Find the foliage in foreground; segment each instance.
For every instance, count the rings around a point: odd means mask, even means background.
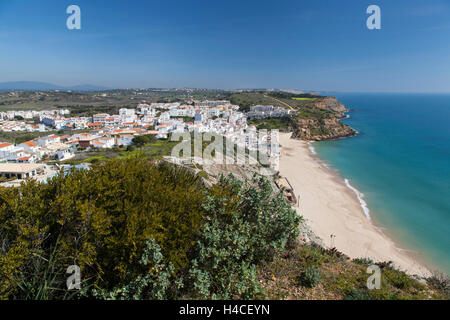
[[[196,256],[189,271],[195,290],[194,296],[198,296],[202,298],[227,299],[239,297],[248,299],[256,296],[263,291],[257,279],[256,266],[265,261],[270,261],[285,248],[289,241],[294,241],[298,235],[298,227],[300,219],[287,203],[281,193],[274,196],[269,182],[263,178],[253,180],[255,188],[232,177],[229,179],[222,178],[218,184],[212,187],[205,200],[204,207],[207,213],[207,220],[202,229],[202,233],[196,248]]]
[[[208,188],[202,183],[202,179],[185,169],[164,163],[157,164],[142,157],[129,157],[95,164],[90,171],[76,170],[57,176],[45,185],[30,181],[17,188],[0,188],[0,298],[7,299],[216,299],[288,298],[305,299],[448,299],[449,282],[446,276],[433,276],[423,283],[393,268],[389,262],[378,263],[382,273],[381,290],[367,290],[367,265],[374,263],[368,259],[351,259],[334,249],[327,250],[317,246],[295,244],[300,219],[285,201],[281,194],[274,194],[269,182],[263,178],[255,178],[249,182],[238,181],[231,176]],[[75,264],[81,267],[82,291],[66,290],[67,267]]]
[[[261,291],[256,275],[256,267],[264,261],[269,261],[296,237],[299,219],[286,203],[281,195],[274,195],[269,183],[264,179],[256,179],[250,183],[243,183],[231,178],[222,180],[212,188],[205,188],[200,177],[185,169],[164,163],[155,164],[142,157],[132,157],[125,159],[116,159],[94,165],[90,171],[74,170],[69,173],[61,173],[46,184],[29,181],[18,188],[0,188],[0,299],[67,299],[74,298],[121,299],[232,298],[255,298]],[[81,269],[83,290],[74,292],[66,290],[66,268],[71,265],[78,265]]]
[[[448,295],[444,289],[448,284],[448,279],[443,277],[428,279],[427,283],[421,282],[401,271],[395,269],[390,262],[376,263],[381,268],[381,289],[368,290],[367,285],[367,280],[370,275],[367,271],[367,266],[375,263],[369,259],[351,259],[335,249],[325,249],[317,245],[297,244],[295,248],[287,250],[274,261],[263,265],[259,268],[258,275],[269,298],[274,299],[295,299],[372,300],[396,300],[449,299]]]

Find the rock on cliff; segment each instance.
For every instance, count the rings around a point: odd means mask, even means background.
[[[326,98],[321,99],[314,103],[314,106],[321,109],[329,110],[339,112],[344,112],[349,110],[344,106],[344,104],[340,102],[337,98],[333,97],[324,97]]]
[[[338,138],[352,136],[356,133],[353,129],[339,121],[339,118],[335,118],[315,119],[302,119],[300,118],[293,121],[294,124],[293,129],[293,134],[295,138],[299,138],[305,140],[311,140],[318,141]]]
[[[349,110],[335,97],[323,97],[318,99],[311,104],[305,106],[299,110],[298,114],[291,119],[291,129],[295,138],[299,138],[305,140],[313,140],[317,141],[324,140],[333,139],[355,135],[356,133],[353,129],[339,121],[340,119],[345,117],[344,111],[345,112]]]

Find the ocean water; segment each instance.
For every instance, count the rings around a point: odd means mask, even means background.
[[[361,195],[368,208],[366,212],[370,218],[398,243],[400,248],[412,251],[440,271],[450,274],[450,94],[337,94],[337,98],[352,110],[343,122],[360,132],[356,137],[315,143],[313,145],[318,155],[332,167],[338,170],[351,187],[355,188]]]

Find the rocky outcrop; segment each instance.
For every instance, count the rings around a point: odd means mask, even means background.
[[[324,97],[318,99],[311,104],[304,107],[304,112],[299,112],[297,116],[293,117],[291,123],[291,129],[293,132],[293,137],[299,139],[317,141],[333,139],[352,136],[356,134],[354,130],[348,126],[340,122],[340,119],[344,118],[345,116],[344,112],[349,111],[336,97]]]
[[[324,97],[314,102],[314,107],[321,108],[319,109],[329,110],[337,112],[343,112],[348,111],[344,104],[340,102],[337,98],[333,97]]]
[[[339,121],[339,118],[335,117],[336,118],[314,119],[304,119],[300,118],[293,120],[293,138],[299,138],[303,140],[312,140],[317,141],[333,139],[352,136],[356,133],[353,129]]]

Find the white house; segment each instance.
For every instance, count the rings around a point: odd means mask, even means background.
[[[130,135],[123,135],[125,136],[118,137],[117,140],[117,145],[119,146],[123,145],[124,146],[128,146],[133,144],[132,139],[133,141],[134,136]]]
[[[16,162],[19,163],[35,163],[37,159],[38,158],[34,155],[25,155],[21,157],[16,159]]]
[[[15,148],[15,146],[9,143],[5,143],[0,143],[0,157],[4,158],[5,157],[9,156],[11,152],[13,152]]]
[[[54,153],[54,155],[55,159],[60,160],[65,160],[73,158],[75,155],[72,148],[68,147],[67,148],[61,149]]]
[[[119,115],[122,116],[131,116],[135,115],[135,109],[132,109],[123,108],[119,109]]]
[[[95,140],[91,143],[93,147],[98,148],[111,148],[113,147],[115,143],[114,138],[110,137],[103,137]]]
[[[19,143],[19,147],[23,148],[25,151],[33,153],[37,152],[39,148],[39,146],[36,142],[32,141],[27,141],[20,144]]]

